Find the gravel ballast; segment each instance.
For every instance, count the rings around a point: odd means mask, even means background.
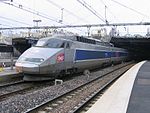
[[[120,64],[120,65],[103,69],[99,71],[91,73],[92,76],[83,76],[85,75],[75,77],[71,80],[65,82],[61,85],[56,85],[48,87],[38,90],[35,91],[31,93],[31,92],[24,95],[17,95],[12,97],[7,100],[3,101],[0,102],[0,113],[19,113],[27,111],[27,110],[32,108],[42,103],[47,101],[48,100],[55,98],[73,89],[89,81],[94,79],[95,78],[108,72],[109,71],[114,70],[114,68],[118,68],[118,66],[126,65],[124,64]]]

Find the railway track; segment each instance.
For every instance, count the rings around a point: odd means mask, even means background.
[[[8,83],[0,86],[0,101],[5,100],[7,98],[16,94],[24,92],[32,88],[33,88],[33,83],[29,83],[22,81],[18,81],[16,82],[8,84],[10,83]]]
[[[49,87],[54,85],[54,81],[46,81],[42,82],[44,81],[39,82],[41,81],[37,82],[29,82],[21,80],[22,81],[17,81],[10,83],[8,83],[0,85],[0,101],[3,101],[10,97],[16,96],[17,94],[21,95],[31,92],[42,89],[42,88]]]
[[[8,87],[9,86],[18,84],[23,83],[25,82],[22,80],[19,81],[16,81],[11,83],[7,83],[0,85],[0,88]]]
[[[74,113],[78,112],[91,100],[98,94],[102,94],[105,89],[109,86],[118,78],[132,66],[133,66],[133,64],[129,64],[129,65],[124,66],[116,69],[103,75],[92,80],[86,83],[81,85],[82,86],[77,87],[74,89],[55,98],[48,100],[45,102],[33,108],[26,111],[25,113],[35,113],[39,112],[44,113]]]

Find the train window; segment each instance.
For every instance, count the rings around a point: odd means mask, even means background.
[[[92,44],[96,44],[97,41],[90,39],[85,38],[81,36],[82,37],[77,36],[76,39],[76,40],[80,42]]]
[[[87,39],[85,38],[83,38],[83,42],[87,43]]]
[[[60,46],[60,48],[64,48],[65,47],[65,43],[63,42]]]
[[[58,42],[53,41],[49,42],[46,46],[46,47],[55,48],[64,48],[64,43],[62,42]]]
[[[86,39],[86,43],[89,43],[89,39]]]
[[[88,39],[88,43],[91,43],[92,45],[92,40]]]
[[[81,41],[81,37],[77,36],[77,41]]]
[[[70,48],[70,45],[67,41],[66,46],[66,48]]]
[[[38,41],[36,45],[37,46],[43,46],[45,43],[45,41]]]
[[[88,42],[91,44],[93,44],[91,39],[90,38]]]
[[[44,46],[44,47],[55,48],[64,48],[65,47],[65,43],[63,41],[59,40],[56,40],[52,39],[48,41]]]
[[[82,42],[82,37],[79,37],[79,41]]]
[[[84,42],[87,43],[88,43],[88,39],[84,38]]]
[[[69,48],[70,47],[68,42],[67,44],[66,42],[66,48]]]
[[[79,41],[79,36],[75,37],[77,38],[77,41]]]

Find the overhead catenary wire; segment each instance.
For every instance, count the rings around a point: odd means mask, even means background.
[[[34,10],[37,15],[41,14],[41,12],[38,12],[37,10],[37,12]],[[25,7],[20,5],[20,8],[24,8]],[[84,3],[86,2],[82,0],[81,0],[80,1]],[[90,7],[89,8],[93,9],[89,6],[91,5],[86,5]],[[106,6],[108,5],[104,5]],[[62,8],[62,7],[61,6],[61,8]],[[109,7],[107,7],[107,8],[108,8]],[[30,9],[31,9],[31,8],[30,7]],[[46,15],[45,14],[45,16],[46,16]],[[56,20],[56,19],[55,18],[55,20]],[[104,19],[104,21],[105,21],[105,20]],[[58,24],[58,21],[57,22]]]
[[[49,18],[51,17],[43,13],[32,9],[24,6],[20,4],[13,2],[14,3],[13,5],[11,1],[11,3],[3,2],[1,2],[7,5],[9,5],[17,8],[25,11],[29,13],[34,14],[41,17],[55,22],[60,24],[65,25],[64,23],[61,23],[55,19]],[[80,31],[84,31],[83,30],[75,28],[73,28]]]
[[[78,2],[82,5],[93,14],[103,22],[105,23],[105,19],[99,14],[98,14],[96,10],[95,10],[88,4],[83,0],[81,1],[82,0],[77,0],[77,2]]]
[[[0,26],[12,27],[12,26],[4,24],[0,24]]]
[[[69,14],[73,16],[79,20],[87,22],[89,22],[83,18],[80,17],[75,14],[69,10],[63,7],[62,7],[54,2],[55,1],[49,0],[45,0],[56,7],[60,9],[62,9],[68,13]]]
[[[2,3],[13,6],[20,9],[30,13],[41,17],[55,22],[60,24],[65,25],[64,23],[59,23],[61,22],[57,21],[57,19],[53,17],[50,18],[50,16],[36,10],[30,8],[22,5],[15,2],[14,1],[12,5],[12,3],[2,2]],[[65,23],[68,24],[70,23]],[[53,3],[54,3],[54,2],[53,1]],[[81,19],[81,18],[80,17],[80,19]]]
[[[117,4],[130,10],[136,13],[145,17],[150,18],[149,16],[136,10],[133,8],[131,8],[115,0],[110,0],[113,2]]]
[[[10,2],[12,3],[8,2],[1,2],[3,3],[17,8],[21,10],[24,10],[25,11],[39,16],[50,20],[53,21],[58,22],[56,23],[63,24],[65,27],[64,23],[59,23],[61,22],[56,21],[56,19],[53,19],[44,15],[40,12],[35,10],[33,10],[30,8],[24,6],[20,4],[13,2],[14,3]],[[80,31],[84,31],[83,30],[75,28],[73,28]],[[68,25],[65,26],[72,26],[68,24]],[[72,12],[69,12],[67,9],[68,13],[70,13]],[[96,12],[96,11],[95,10],[95,12]],[[72,13],[72,14],[73,14],[74,13]],[[74,16],[75,16],[75,15],[74,14]]]
[[[17,8],[23,10],[27,12],[41,17],[55,22],[60,24],[62,23],[60,23],[55,19],[53,19],[49,17],[44,14],[41,13],[41,12],[34,10],[33,10],[30,8],[28,8],[20,4],[15,5],[15,4],[5,2],[1,2],[3,3]]]
[[[41,17],[55,22],[61,24],[58,20],[57,22],[57,19],[48,15],[44,14],[44,13],[31,8],[26,6],[24,6],[18,3],[14,2],[12,2],[18,5],[19,6],[21,6],[21,10],[23,8],[25,8],[30,11],[32,11],[28,13],[34,12],[32,14],[36,15]],[[28,11],[27,10],[27,12],[28,12]]]
[[[29,25],[31,24],[27,24],[27,23],[16,20],[6,17],[0,16],[0,18],[11,21],[22,24],[27,25],[31,26]]]
[[[77,16],[73,13],[63,7],[62,7],[54,2],[50,0],[45,0],[50,3],[56,7],[62,10],[63,9],[64,10],[73,16],[81,20],[85,20],[84,19]],[[73,28],[80,31],[84,31],[83,30],[75,28]]]

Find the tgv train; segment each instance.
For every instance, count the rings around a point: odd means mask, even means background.
[[[46,80],[59,77],[59,76],[66,75],[66,73],[68,73],[81,72],[85,70],[91,70],[91,69],[99,67],[105,64],[115,63],[118,62],[124,61],[128,58],[128,53],[125,49],[113,47],[113,45],[109,43],[105,43],[100,41],[96,39],[73,35],[62,35],[56,34],[58,35],[53,35],[53,36],[40,39],[39,40],[36,45],[36,46],[32,47],[27,50],[20,56],[15,65],[18,72],[22,72],[24,75],[24,80],[30,81],[45,80]]]

